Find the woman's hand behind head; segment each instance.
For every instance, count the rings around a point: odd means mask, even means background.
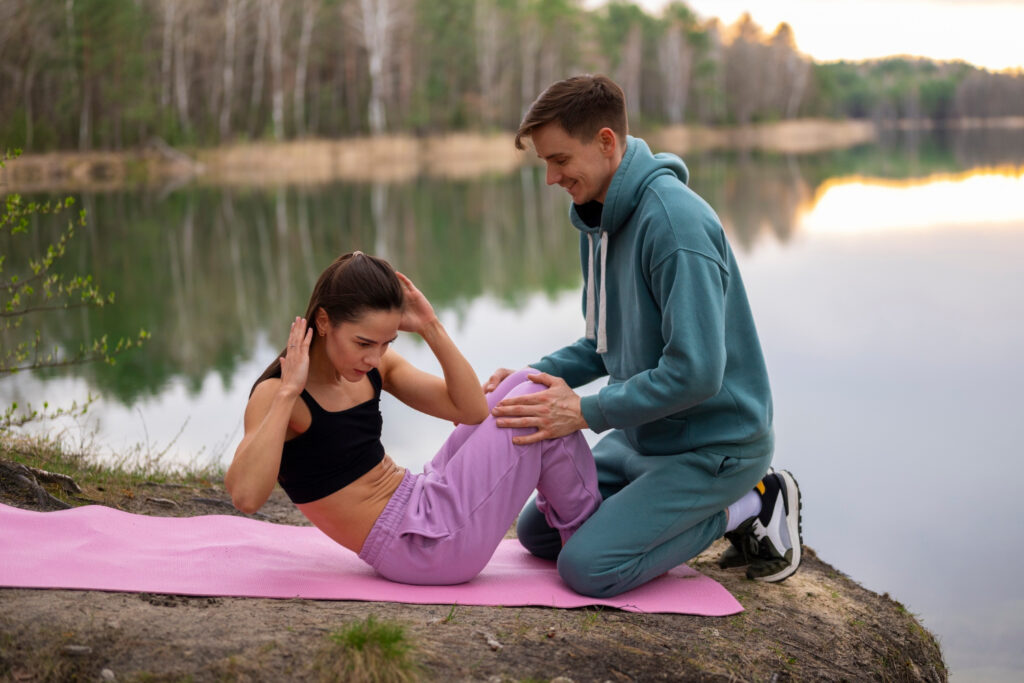
[[[429,324],[437,319],[433,307],[420,290],[414,285],[410,279],[401,273],[396,273],[402,284],[404,296],[404,306],[399,327],[401,331],[420,333]]]

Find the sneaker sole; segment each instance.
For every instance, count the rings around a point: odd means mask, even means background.
[[[782,480],[785,486],[786,499],[789,504],[786,519],[787,528],[791,540],[795,539],[791,563],[780,571],[770,575],[755,578],[755,580],[763,582],[781,582],[796,572],[801,562],[802,546],[802,522],[801,518],[802,506],[798,485],[794,477],[787,470],[778,470],[774,473]],[[792,505],[795,499],[796,505]]]

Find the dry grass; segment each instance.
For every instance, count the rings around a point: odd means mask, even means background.
[[[728,128],[697,126],[676,126],[663,129],[647,138],[653,149],[663,149],[682,154],[699,149],[724,149],[747,148],[787,154],[799,154],[846,148],[875,141],[876,129],[872,122],[855,120],[802,119]]]
[[[453,134],[431,138],[418,138],[402,135],[334,140],[328,139],[310,139],[278,143],[268,142],[239,143],[184,153],[166,148],[152,148],[120,152],[64,152],[24,155],[0,171],[0,192],[111,190],[133,185],[159,185],[193,181],[204,185],[235,186],[315,185],[339,181],[386,183],[405,182],[421,175],[454,179],[472,178],[491,173],[509,173],[523,163],[525,154],[515,149],[511,134]]]
[[[160,144],[122,152],[62,152],[24,155],[0,171],[0,190],[21,192],[52,191],[110,190],[132,185],[163,185],[190,181],[215,186],[269,186],[282,184],[313,185],[339,181],[358,182],[404,182],[419,176],[460,179],[512,172],[524,163],[534,161],[532,153],[515,150],[512,133],[456,133],[424,138],[401,135],[339,139],[309,139],[285,142],[248,142],[183,152]],[[749,147],[786,153],[801,153],[852,146],[874,140],[875,128],[868,122],[807,119],[733,128],[678,126],[654,131],[645,136],[654,149],[685,153],[695,149]]]

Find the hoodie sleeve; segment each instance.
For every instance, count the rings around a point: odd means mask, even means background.
[[[556,351],[544,357],[538,362],[529,364],[535,369],[564,379],[570,387],[578,387],[608,374],[601,357],[596,351],[596,342],[585,338],[581,338],[574,343]]]
[[[725,295],[729,276],[720,263],[709,256],[678,247],[651,269],[650,289],[661,307],[663,350],[656,367],[641,372],[620,383],[610,384],[596,394],[582,397],[582,413],[591,429],[598,432],[611,428],[628,428],[651,422],[688,409],[716,395],[722,387],[726,361],[725,338]]]

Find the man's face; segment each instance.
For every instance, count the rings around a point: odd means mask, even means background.
[[[535,129],[530,136],[538,156],[546,165],[546,181],[548,185],[557,184],[566,189],[576,205],[595,200],[603,203],[610,184],[622,155],[616,136],[609,128],[602,128],[591,141],[585,143],[569,135],[559,123],[552,122]]]

